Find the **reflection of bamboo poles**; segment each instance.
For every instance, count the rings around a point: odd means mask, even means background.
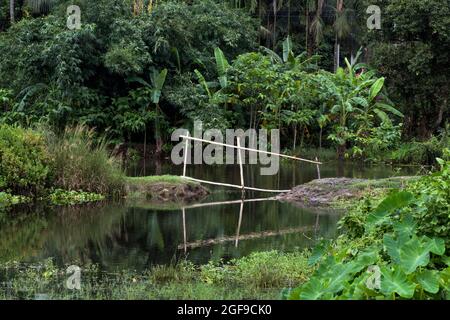
[[[193,209],[197,208],[215,206],[222,205],[226,205],[244,203],[258,202],[269,201],[277,201],[277,199],[273,197],[269,198],[255,199],[237,200],[218,202],[204,203],[196,204],[184,207],[182,208],[185,209]]]
[[[286,229],[275,231],[274,230],[270,231],[256,232],[237,236],[229,236],[211,239],[203,240],[199,240],[180,245],[179,244],[178,249],[184,249],[185,246],[190,249],[207,246],[224,243],[225,242],[229,242],[243,240],[249,240],[263,238],[267,237],[280,236],[289,234],[302,233],[309,231],[314,227],[310,226],[305,226],[303,227]]]
[[[244,201],[241,201],[239,217],[237,230],[236,235],[235,247],[237,248],[238,246],[239,241],[239,237],[242,221],[243,215]]]
[[[264,192],[271,193],[286,193],[292,191],[290,190],[281,190],[263,189],[259,188],[247,187],[242,188],[242,186],[238,185],[214,182],[188,177],[184,177],[184,179],[206,184],[221,186],[233,188],[249,190],[254,191]]]
[[[183,231],[184,247],[184,252],[186,255],[187,251],[187,238],[186,225],[186,221],[185,210],[183,207],[182,211],[183,227]]]

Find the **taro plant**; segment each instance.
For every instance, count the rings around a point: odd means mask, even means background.
[[[344,236],[332,243],[322,243],[315,248],[310,258],[310,265],[317,265],[316,271],[309,281],[294,290],[285,290],[284,298],[313,300],[322,299],[448,299],[450,295],[450,259],[447,251],[448,245],[444,239],[448,239],[449,206],[443,202],[448,201],[448,163],[441,159],[442,167],[441,171],[433,176],[423,178],[405,191],[396,191],[387,197],[374,209],[360,217],[363,221],[358,223],[358,232],[353,232],[354,237]],[[355,230],[354,224],[350,227]],[[354,216],[350,221],[355,221]]]

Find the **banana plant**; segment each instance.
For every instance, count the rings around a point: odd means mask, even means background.
[[[150,76],[151,84],[139,77],[133,77],[128,79],[129,82],[137,82],[144,86],[144,94],[150,96],[150,101],[155,107],[154,127],[155,127],[154,135],[156,146],[156,155],[161,155],[163,143],[160,126],[161,118],[165,115],[159,105],[162,92],[166,79],[168,71],[165,69],[160,72],[154,69]],[[147,149],[147,125],[145,125],[144,136],[144,162]],[[144,165],[145,168],[145,162]]]
[[[401,117],[404,117],[400,112],[391,105],[380,101],[390,101],[383,95],[382,91],[385,82],[385,78],[376,78],[373,71],[358,73],[358,71],[364,70],[364,65],[352,65],[346,58],[347,71],[340,67],[336,72],[332,86],[333,98],[334,104],[329,112],[338,118],[338,124],[335,129],[335,132],[329,136],[329,139],[337,143],[338,147],[338,154],[341,160],[344,156],[348,139],[353,135],[358,135],[372,126],[372,120],[374,114],[383,122],[390,121],[388,113]],[[352,120],[351,126],[357,126],[355,134],[348,125],[350,120]]]
[[[209,102],[215,104],[225,103],[225,109],[228,102],[228,97],[224,95],[224,91],[228,88],[229,84],[227,72],[230,67],[230,65],[225,56],[223,52],[220,48],[215,48],[214,53],[216,65],[216,71],[218,75],[217,80],[208,82],[200,71],[196,69],[194,71],[195,75],[196,75],[200,85],[203,89],[208,97]]]
[[[315,67],[314,63],[315,63],[320,59],[320,55],[315,55],[308,57],[306,52],[296,56],[293,50],[293,43],[291,38],[289,35],[283,42],[283,48],[282,57],[272,50],[263,46],[262,49],[265,53],[269,55],[273,63],[282,65],[283,64],[287,66],[292,70],[295,69],[297,70],[310,69]]]

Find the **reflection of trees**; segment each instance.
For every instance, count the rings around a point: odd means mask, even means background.
[[[173,262],[175,258],[183,255],[184,251],[177,248],[184,243],[182,209],[165,210],[153,209],[149,206],[131,207],[120,204],[103,204],[96,206],[43,208],[33,210],[41,213],[27,214],[23,212],[18,215],[0,220],[0,257],[3,261],[10,260],[40,260],[52,256],[58,264],[99,263],[106,269],[141,269],[153,264],[163,264]],[[239,225],[241,203],[210,207],[201,207],[185,210],[186,241],[191,242],[224,237],[234,237],[238,231],[240,235],[274,232],[304,227],[313,231],[316,224],[317,213],[274,201],[245,203]],[[253,251],[261,251],[273,249],[288,250],[310,246],[316,236],[333,236],[338,216],[334,214],[322,214],[319,218],[319,232],[282,233],[260,238],[243,237],[236,246],[234,241],[196,248],[192,248],[187,251],[189,258],[198,263],[203,263],[210,259],[231,258],[248,254]],[[221,193],[219,197],[213,195],[211,201],[224,201],[236,198],[234,194]]]
[[[121,223],[124,218],[127,209],[121,204],[99,204],[91,206],[65,207],[55,208],[53,214],[49,219],[48,227],[49,231],[49,235],[45,244],[44,256],[50,256],[54,257],[62,263],[73,263],[78,261],[82,263],[97,262],[99,257],[108,254],[110,243],[115,241],[116,235],[122,233]]]
[[[20,261],[34,254],[41,249],[46,238],[46,234],[45,230],[47,225],[46,219],[40,214],[16,214],[13,212],[9,213],[0,213],[0,262],[15,261]]]
[[[107,244],[113,237],[114,232],[120,232],[120,223],[126,211],[122,205],[109,205],[99,204],[95,205],[74,207],[36,207],[25,210],[23,208],[16,214],[9,214],[0,220],[0,261],[14,260],[19,261],[53,257],[62,263],[70,263],[75,261],[86,262],[96,260],[94,255],[107,251]]]

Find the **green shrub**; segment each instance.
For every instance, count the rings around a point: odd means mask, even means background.
[[[390,157],[392,161],[397,163],[412,164],[418,164],[431,165],[435,163],[435,159],[442,156],[443,144],[443,140],[441,140],[436,137],[433,137],[429,140],[424,142],[414,141],[402,144],[399,148],[391,153]]]
[[[404,191],[393,192],[376,206],[368,200],[356,207],[352,213],[340,223],[350,234],[343,235],[333,243],[314,249],[310,263],[319,267],[308,282],[285,294],[286,298],[311,300],[326,299],[448,299],[450,295],[450,261],[448,257],[450,208],[450,161],[436,159],[442,168],[439,172],[423,178],[411,185]],[[443,153],[450,155],[448,150]]]
[[[450,247],[450,161],[446,161],[442,159],[437,159],[441,167],[441,171],[423,178],[412,186],[412,190],[416,195],[418,199],[414,212],[414,216],[418,223],[418,231],[431,237],[438,237],[446,239],[447,247]],[[450,158],[450,151],[445,151],[446,156]]]
[[[51,169],[52,163],[52,159],[46,147],[44,137],[40,134],[30,129],[26,129],[5,125],[0,125],[0,190],[17,195],[34,196],[41,194],[50,184],[52,180]]]
[[[107,148],[107,143],[105,139],[95,140],[94,131],[83,126],[78,126],[74,128],[69,128],[65,130],[64,134],[58,135],[51,133],[47,133],[47,137],[49,148],[53,155],[55,162],[54,166],[55,174],[55,187],[67,190],[74,190],[95,193],[105,195],[115,195],[122,194],[124,189],[124,174],[117,159],[111,156]]]

